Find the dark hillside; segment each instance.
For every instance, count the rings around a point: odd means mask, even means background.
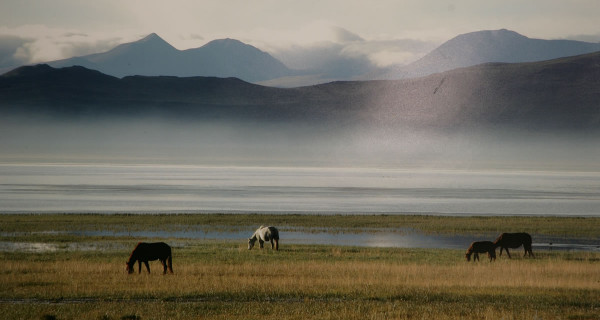
[[[68,116],[139,117],[155,116],[181,118],[190,121],[212,119],[291,122],[298,121],[354,124],[381,126],[407,126],[445,128],[490,126],[515,126],[538,129],[596,129],[600,127],[600,52],[585,55],[540,62],[514,64],[496,63],[464,68],[413,79],[386,81],[333,82],[321,85],[288,89],[273,88],[255,85],[233,78],[195,77],[127,77],[119,79],[80,67],[54,69],[45,65],[19,68],[0,77],[0,109],[1,113],[44,114],[60,117]]]

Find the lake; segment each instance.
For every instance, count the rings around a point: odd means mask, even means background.
[[[311,228],[303,231],[288,227],[280,228],[281,244],[330,245],[369,247],[423,248],[466,249],[471,242],[485,239],[494,240],[497,236],[496,232],[477,236],[457,234],[452,235],[428,234],[413,229],[362,229],[358,231],[347,231],[323,228]],[[65,234],[83,237],[121,237],[126,236],[141,239],[153,239],[148,241],[157,241],[162,239],[176,246],[186,246],[173,239],[181,239],[201,241],[214,240],[222,240],[238,242],[242,246],[246,246],[248,237],[252,234],[255,226],[240,227],[229,230],[215,230],[209,227],[198,226],[193,229],[170,231],[109,231],[105,230],[93,231],[44,231],[39,233],[48,234]],[[115,242],[80,242],[55,244],[51,243],[21,242],[6,242],[0,241],[0,251],[47,252],[63,250],[72,251],[109,250],[130,250],[124,244]],[[540,250],[581,251],[600,251],[600,247],[596,241],[588,239],[540,235],[533,234],[533,245],[534,251]],[[523,249],[519,248],[512,251],[522,254]],[[3,236],[11,236],[16,234],[0,233]],[[265,243],[266,248],[270,248],[270,243]]]
[[[255,167],[226,167],[182,165],[107,165],[85,164],[0,164],[0,213],[44,213],[55,212],[108,213],[125,212],[136,213],[179,212],[184,213],[245,212],[331,214],[337,213],[358,214],[378,214],[513,215],[600,216],[600,172],[488,170],[398,169],[374,168]]]

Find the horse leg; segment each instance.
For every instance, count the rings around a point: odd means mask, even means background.
[[[167,268],[166,259],[160,259],[160,261],[163,267],[163,275],[167,273]]]
[[[479,254],[476,252],[475,252],[473,260],[475,263],[475,261],[479,261]]]
[[[261,238],[259,241],[259,245],[260,249],[263,249],[264,247],[264,242]]]
[[[507,254],[509,258],[510,260],[511,258],[511,257],[508,247],[505,248]]]
[[[279,246],[278,239],[273,240],[275,241],[275,250],[278,250],[279,248]]]
[[[532,250],[532,249],[531,245],[527,245],[529,246],[524,246],[525,250],[525,252],[524,256],[528,254],[529,254],[530,257],[534,257]]]
[[[488,251],[488,256],[491,263],[494,259],[495,261],[496,256],[495,255],[495,250],[490,250],[492,251]]]
[[[142,265],[142,261],[140,260],[138,260],[138,272],[141,274]]]
[[[149,273],[150,273],[150,269],[148,261],[144,261],[144,263],[148,272]]]

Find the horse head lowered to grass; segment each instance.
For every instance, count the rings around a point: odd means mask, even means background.
[[[270,241],[271,243],[272,249],[279,250],[279,234],[278,230],[274,227],[270,226],[264,227],[266,226],[260,226],[248,240],[248,250],[252,249],[258,239],[260,248],[263,249],[264,243]]]
[[[532,240],[531,236],[527,233],[502,233],[494,242],[494,248],[500,247],[500,256],[502,255],[502,251],[505,250],[509,258],[511,258],[508,248],[517,248],[523,246],[525,251],[524,255],[525,257],[528,253],[530,257],[534,257],[532,250]]]
[[[149,274],[150,272],[148,261],[159,260],[164,267],[163,274],[166,274],[168,269],[170,273],[173,273],[172,264],[172,251],[170,246],[163,242],[151,243],[139,242],[132,252],[126,264],[128,273],[130,274],[134,272],[134,266],[136,261],[138,262],[139,272],[141,274],[142,265],[142,261],[145,265]]]
[[[494,243],[490,241],[477,241],[473,242],[467,250],[465,256],[469,262],[472,254],[474,254],[473,261],[479,260],[479,253],[487,253],[490,260],[490,262],[496,259],[495,248]]]

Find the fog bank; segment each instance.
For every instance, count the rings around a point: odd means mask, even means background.
[[[340,124],[322,124],[258,122],[254,123],[226,121],[196,122],[170,121],[158,119],[78,121],[57,121],[45,119],[4,118],[0,124],[0,163],[43,162],[78,163],[143,163],[254,166],[321,166],[344,167],[352,166],[373,167],[421,167],[469,169],[506,169],[600,171],[600,138],[594,134],[572,134],[556,132],[528,132],[521,130],[495,129],[478,129],[457,131],[404,128],[359,127]]]

